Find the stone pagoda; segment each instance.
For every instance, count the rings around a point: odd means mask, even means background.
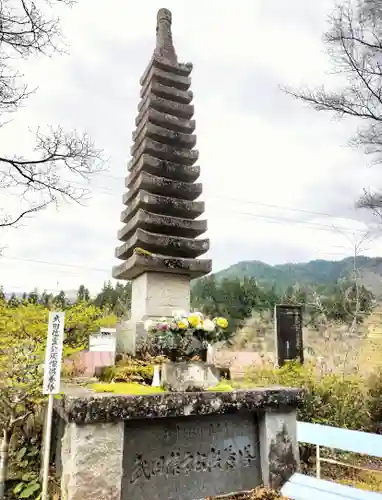
[[[204,202],[195,200],[202,194],[202,184],[197,182],[200,174],[200,167],[195,165],[199,155],[196,148],[195,122],[192,118],[194,113],[193,94],[190,89],[192,64],[178,62],[172,39],[171,26],[172,18],[170,10],[160,9],[157,16],[156,45],[152,58],[140,81],[141,89],[131,153],[131,159],[125,184],[129,191],[123,196],[124,209],[121,216],[122,228],[117,235],[122,244],[115,250],[115,256],[124,262],[113,268],[113,278],[120,280],[132,280],[132,295],[131,318],[124,337],[135,338],[136,329],[140,329],[145,319],[171,316],[174,310],[190,310],[190,280],[210,273],[212,265],[211,260],[198,258],[209,250],[209,240],[199,238],[207,229],[207,221],[197,218],[204,213]],[[131,350],[124,340],[123,350]]]

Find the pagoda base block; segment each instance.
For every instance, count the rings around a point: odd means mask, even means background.
[[[209,259],[202,259],[180,258],[142,252],[137,251],[126,261],[120,265],[113,268],[112,274],[114,279],[121,280],[131,280],[139,276],[144,273],[153,272],[187,276],[191,279],[200,277],[210,273],[212,269],[212,261]]]
[[[173,316],[174,311],[182,311],[189,312],[190,306],[190,279],[188,276],[156,272],[146,272],[132,280],[132,290],[131,319],[138,321],[145,321],[148,319],[158,319],[162,317],[168,318]]]

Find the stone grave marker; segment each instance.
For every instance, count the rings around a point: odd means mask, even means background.
[[[278,366],[283,366],[286,361],[297,360],[302,364],[304,363],[303,341],[302,320],[302,306],[296,305],[288,305],[276,305],[274,314],[275,330],[275,337],[276,359]]]

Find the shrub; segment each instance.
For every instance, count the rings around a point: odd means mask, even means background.
[[[375,430],[374,417],[371,413],[376,398],[360,375],[346,375],[331,374],[320,377],[311,365],[301,366],[293,362],[278,369],[264,368],[252,368],[247,371],[245,379],[246,384],[259,386],[278,385],[304,388],[305,392],[304,404],[298,410],[298,419],[302,421],[358,430],[371,431]]]
[[[107,383],[114,382],[130,382],[150,385],[152,381],[154,373],[154,365],[148,362],[130,357],[125,356],[117,362],[115,366],[111,367],[106,367],[101,371],[100,380]]]
[[[382,367],[378,371],[371,375],[368,381],[368,386],[371,398],[370,405],[370,413],[372,421],[372,425],[374,429],[373,432],[380,433],[382,434]]]

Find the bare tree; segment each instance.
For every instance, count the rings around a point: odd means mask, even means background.
[[[348,370],[353,371],[358,365],[360,347],[365,339],[366,333],[363,321],[367,314],[371,312],[373,294],[364,286],[362,274],[359,267],[359,261],[362,257],[362,252],[366,250],[365,245],[373,238],[369,230],[360,235],[356,233],[351,236],[335,227],[335,228],[350,244],[353,252],[350,269],[347,269],[343,277],[338,283],[340,287],[339,293],[335,300],[343,313],[342,319],[333,317],[324,297],[322,297],[312,288],[309,293],[310,300],[307,304],[309,308],[316,313],[314,324],[319,334],[319,338],[313,333],[309,339],[313,353],[320,351],[324,354],[322,368],[331,371],[340,368],[344,375]]]
[[[30,157],[25,157],[15,153],[10,156],[0,154],[0,188],[8,195],[16,195],[20,206],[9,213],[0,205],[0,227],[13,226],[27,215],[40,210],[51,204],[64,199],[81,203],[88,192],[85,188],[75,188],[77,177],[88,179],[89,175],[102,169],[101,151],[97,150],[88,135],[64,131],[61,127],[49,128],[46,132],[37,129],[35,145]],[[59,21],[54,9],[60,4],[70,7],[75,1],[71,0],[0,0],[0,130],[8,124],[14,114],[25,102],[34,90],[29,88],[15,67],[18,60],[25,59],[36,54],[50,55],[55,52],[60,51],[59,44],[62,40]]]
[[[305,101],[319,111],[329,111],[340,117],[354,117],[359,119],[362,124],[355,136],[351,139],[350,145],[363,148],[366,154],[372,156],[372,163],[382,164],[382,5],[380,0],[345,0],[341,5],[337,5],[329,20],[329,28],[324,37],[324,41],[328,49],[328,53],[333,64],[334,72],[345,77],[343,87],[338,90],[328,90],[324,85],[314,90],[308,89],[295,90],[288,88],[283,88],[287,93],[298,99]],[[367,208],[380,215],[378,210],[382,208],[382,192],[365,192],[356,204],[361,208]]]

